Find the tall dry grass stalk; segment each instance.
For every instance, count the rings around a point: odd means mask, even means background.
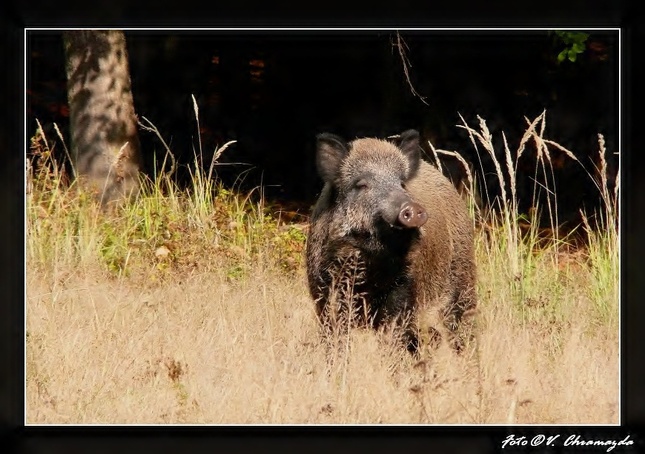
[[[492,161],[500,188],[501,198],[491,202],[486,180],[481,181],[488,202],[499,209],[495,211],[486,211],[478,210],[477,214],[483,224],[502,225],[505,231],[506,251],[510,265],[511,276],[518,276],[522,268],[522,233],[519,222],[522,216],[518,211],[517,176],[519,161],[530,142],[534,143],[536,165],[534,170],[531,209],[525,218],[530,224],[530,237],[534,242],[537,238],[539,222],[537,218],[542,210],[540,193],[545,193],[546,208],[552,237],[545,246],[558,249],[564,242],[560,234],[557,204],[558,200],[554,169],[549,147],[556,149],[583,168],[599,190],[603,208],[598,215],[604,219],[610,219],[613,226],[617,226],[617,208],[619,179],[611,195],[608,184],[603,135],[599,135],[599,156],[600,168],[595,168],[596,172],[589,172],[582,162],[569,150],[552,140],[545,139],[546,110],[532,120],[526,119],[527,128],[521,138],[513,159],[505,134],[502,132],[504,167],[501,162],[486,124],[485,120],[478,116],[480,130],[472,129],[460,115],[461,123],[458,127],[465,129],[477,154],[482,174],[485,172],[479,150],[478,144],[482,146]],[[431,144],[434,153],[455,155],[455,152],[435,151]],[[558,266],[559,254],[553,254],[556,266]],[[472,186],[473,180],[469,173],[468,180]],[[601,175],[599,181],[594,175]],[[468,170],[468,165],[464,163],[464,167]],[[472,188],[470,194],[475,192]]]

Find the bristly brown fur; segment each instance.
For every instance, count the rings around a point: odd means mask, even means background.
[[[330,303],[340,310],[364,312],[359,322],[377,328],[387,322],[407,320],[403,330],[411,350],[416,350],[419,340],[416,333],[445,331],[455,349],[460,350],[464,343],[461,327],[463,316],[472,313],[477,304],[475,291],[476,273],[473,248],[473,227],[465,203],[453,185],[434,167],[418,159],[418,140],[399,146],[387,141],[369,138],[359,139],[343,146],[342,139],[325,135],[324,140],[332,140],[331,145],[323,144],[325,156],[320,158],[319,169],[326,183],[314,211],[307,246],[307,265],[310,293],[316,302],[317,312],[323,325],[329,324]],[[420,227],[412,229],[400,229],[384,226],[378,214],[387,198],[393,193],[401,194],[424,207],[428,215],[428,221]],[[443,326],[424,326],[426,312],[437,312]],[[367,182],[368,191],[361,192],[360,199],[353,191],[356,180]],[[332,164],[325,167],[325,158],[333,156]]]

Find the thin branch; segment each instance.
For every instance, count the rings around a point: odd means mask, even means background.
[[[419,94],[414,87],[410,79],[409,68],[412,66],[408,58],[406,53],[406,49],[410,50],[407,45],[397,30],[396,35],[396,44],[392,44],[398,48],[399,55],[403,66],[403,70],[408,84],[413,95],[419,98],[424,104],[429,105],[425,100],[425,97]]]

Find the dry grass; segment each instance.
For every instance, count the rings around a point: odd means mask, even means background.
[[[302,272],[291,278],[258,270],[251,279],[233,283],[216,269],[182,276],[160,284],[145,285],[107,278],[99,269],[47,276],[35,272],[28,274],[27,363],[27,422],[32,423],[221,423],[255,424],[402,423],[618,423],[618,334],[602,330],[588,331],[589,310],[582,295],[573,300],[561,320],[546,317],[519,323],[507,299],[485,298],[481,305],[479,346],[461,357],[444,348],[418,363],[376,333],[355,331],[349,351],[340,352],[338,360],[328,365]],[[483,289],[494,284],[484,280]]]
[[[248,279],[233,283],[220,271],[215,269],[176,277],[164,283],[147,285],[109,278],[98,269],[45,276],[37,272],[28,272],[27,363],[27,422],[32,423],[234,423],[238,424],[477,423],[618,423],[618,334],[607,329],[589,330],[589,307],[583,295],[574,295],[563,321],[548,317],[523,322],[510,308],[511,301],[489,297],[482,300],[479,347],[459,357],[444,348],[418,363],[376,333],[356,331],[349,351],[341,351],[336,361],[328,365],[302,271],[291,277],[258,270]],[[495,284],[484,276],[483,291]]]
[[[44,161],[34,168],[33,187],[27,199],[26,422],[30,424],[114,423],[272,424],[619,424],[618,238],[602,233],[589,235],[589,247],[574,253],[562,253],[562,240],[540,248],[514,231],[513,211],[492,227],[477,230],[480,308],[477,320],[477,342],[459,356],[444,345],[434,351],[424,350],[416,360],[382,333],[356,329],[343,349],[330,353],[321,336],[306,284],[302,259],[303,237],[298,226],[285,225],[251,197],[235,197],[203,177],[193,191],[182,193],[162,178],[145,188],[135,201],[103,213],[79,189],[62,185],[59,169],[38,137],[33,144]]]

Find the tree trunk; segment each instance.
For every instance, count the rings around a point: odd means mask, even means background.
[[[70,123],[72,150],[75,162],[76,175],[80,183],[91,190],[103,204],[123,198],[139,190],[138,174],[141,166],[140,146],[137,131],[137,120],[134,109],[125,37],[122,31],[95,31],[64,31],[64,44],[66,55],[66,68],[68,83],[68,99],[70,110]]]

